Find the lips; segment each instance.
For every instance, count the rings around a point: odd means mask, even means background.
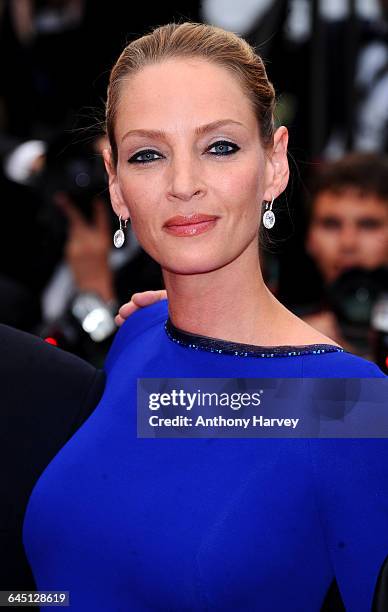
[[[218,216],[195,213],[187,216],[181,215],[175,216],[171,218],[165,223],[163,227],[166,232],[175,236],[184,237],[190,237],[202,234],[214,228],[217,222]]]
[[[217,219],[217,217],[213,215],[209,215],[196,213],[191,215],[186,216],[178,215],[180,216],[175,216],[169,219],[164,225],[164,227],[184,226],[193,225],[210,221],[213,221]]]

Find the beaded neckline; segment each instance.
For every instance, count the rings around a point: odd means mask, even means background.
[[[165,324],[165,329],[168,336],[172,341],[182,346],[196,350],[202,350],[214,353],[245,357],[287,357],[311,354],[318,354],[334,352],[346,352],[343,348],[334,345],[326,344],[315,344],[295,346],[284,345],[274,346],[264,346],[252,345],[217,339],[187,332],[176,328],[169,317]]]

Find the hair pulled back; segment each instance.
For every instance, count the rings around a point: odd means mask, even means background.
[[[203,59],[226,68],[239,78],[242,87],[252,104],[258,123],[263,146],[268,147],[273,143],[275,94],[273,86],[268,79],[263,61],[250,44],[236,34],[215,26],[192,22],[170,23],[156,28],[149,33],[132,41],[125,47],[111,71],[107,94],[105,126],[112,152],[112,162],[117,165],[117,147],[114,133],[115,119],[120,96],[122,82],[135,74],[147,65],[156,64],[168,59],[194,58]]]

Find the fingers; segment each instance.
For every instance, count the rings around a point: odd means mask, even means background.
[[[151,291],[147,291],[133,294],[130,300],[135,303],[137,307],[142,307],[150,305],[156,302],[167,298],[167,294],[165,290],[155,290]]]
[[[105,233],[105,232],[110,233],[110,227],[109,216],[106,203],[100,198],[95,198],[93,201],[93,220],[96,228]]]
[[[122,318],[119,314],[117,315],[116,315],[114,320],[115,320],[116,325],[119,327],[124,323],[126,319]]]
[[[115,319],[117,325],[121,326],[124,321],[132,314],[141,308],[152,304],[156,302],[167,298],[167,292],[164,290],[156,290],[154,291],[149,291],[138,293],[133,294],[130,301],[124,304],[120,307],[119,312]]]
[[[66,216],[74,229],[78,227],[86,227],[86,222],[83,217],[79,210],[77,209],[72,200],[66,193],[62,192],[56,192],[53,197],[55,203],[62,211]]]
[[[137,310],[140,308],[131,300],[131,301],[121,306],[115,320],[118,325],[120,325],[132,314]],[[119,322],[117,320],[118,318]]]

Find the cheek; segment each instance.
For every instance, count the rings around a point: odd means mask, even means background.
[[[237,193],[241,195],[246,192],[251,192],[256,191],[260,182],[259,176],[259,172],[253,170],[249,171],[245,168],[237,167],[233,167],[226,168],[216,176],[214,177],[214,181],[219,181],[216,184],[220,185],[226,192],[233,193]]]
[[[376,233],[371,233],[365,234],[360,242],[363,252],[371,261],[375,259],[383,261],[387,260],[388,256],[388,233],[386,230]]]
[[[153,219],[155,219],[157,212],[160,208],[154,195],[158,193],[158,189],[154,187],[154,182],[137,177],[131,177],[130,181],[125,181],[124,185],[121,185],[121,192],[124,200],[128,208],[131,221],[135,233],[143,233],[147,228],[151,229]]]
[[[323,231],[319,229],[316,229],[311,231],[310,243],[311,249],[315,257],[319,260],[325,260],[329,259],[335,255],[338,247],[338,238],[333,234]]]
[[[251,168],[243,168],[232,168],[227,172],[224,171],[217,184],[218,196],[217,200],[221,203],[226,203],[234,209],[240,220],[252,222],[252,217],[257,216],[258,221],[261,208],[263,190],[263,179],[262,174],[257,167]]]
[[[235,186],[241,195],[245,193],[250,197],[254,197],[257,202],[262,196],[264,192],[264,170],[256,163],[245,168],[241,168],[241,170],[237,176],[233,177]]]
[[[155,220],[155,216],[152,209],[144,201],[140,202],[134,201],[132,206],[130,208],[131,222],[132,228],[141,246],[149,253],[152,248],[154,231],[153,229]]]

